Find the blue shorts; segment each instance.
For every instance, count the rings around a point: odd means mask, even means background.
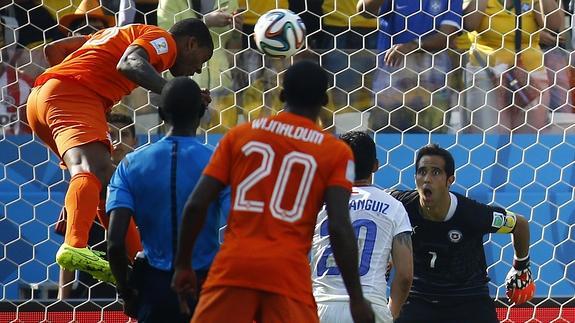
[[[179,301],[177,295],[171,288],[171,282],[174,271],[166,271],[157,269],[145,263],[138,270],[136,281],[134,283],[138,288],[140,305],[138,313],[138,322],[165,322],[186,323],[190,321],[191,317],[180,313]],[[203,282],[207,274],[207,271],[196,271],[198,282]],[[190,297],[188,301],[188,305],[192,312],[192,315],[197,303]]]

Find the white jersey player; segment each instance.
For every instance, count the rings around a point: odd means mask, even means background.
[[[362,132],[348,132],[341,138],[350,145],[354,153],[356,161],[356,179],[349,204],[351,220],[358,240],[359,254],[359,271],[364,295],[372,304],[378,322],[392,322],[398,315],[410,289],[413,276],[413,266],[411,242],[411,227],[407,213],[402,204],[384,191],[371,185],[373,172],[377,170],[378,164],[375,154],[375,144],[369,136]],[[349,310],[349,298],[338,268],[332,255],[327,226],[327,214],[323,209],[318,216],[312,247],[311,261],[314,296],[318,305],[319,318],[321,323],[344,322],[353,322]],[[391,300],[388,305],[386,275],[388,263],[393,254],[395,273],[392,284]]]

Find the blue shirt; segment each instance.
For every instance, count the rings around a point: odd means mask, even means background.
[[[212,150],[203,145],[193,137],[181,137],[168,136],[147,147],[128,154],[115,171],[108,188],[107,213],[116,208],[127,208],[132,210],[140,233],[145,254],[150,265],[161,270],[171,271],[174,255],[174,240],[178,237],[173,232],[172,216],[177,216],[177,230],[180,227],[184,205],[197,183],[212,154]],[[220,225],[229,213],[230,199],[229,188],[221,192],[218,202],[211,205],[206,221],[195,245],[192,266],[195,270],[208,270],[219,248],[219,231]]]
[[[437,31],[441,25],[452,25],[460,30],[462,23],[462,0],[388,0],[382,7],[380,11],[382,15],[380,19],[380,30],[378,42],[378,48],[381,52],[388,50],[394,44],[400,44],[409,42]],[[390,8],[393,2],[395,8]]]

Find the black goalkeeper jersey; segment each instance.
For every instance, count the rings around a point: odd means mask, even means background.
[[[394,191],[390,194],[403,203],[408,213],[413,230],[412,238],[414,258],[414,278],[411,290],[412,295],[431,296],[461,296],[488,295],[488,284],[487,268],[483,245],[483,238],[485,234],[496,232],[501,225],[500,221],[506,213],[504,209],[479,203],[457,193],[453,193],[458,201],[457,207],[454,214],[448,221],[438,222],[427,220],[420,214],[419,195],[417,191]]]

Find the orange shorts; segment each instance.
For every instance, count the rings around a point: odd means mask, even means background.
[[[106,113],[107,107],[102,99],[94,92],[71,80],[50,79],[44,84],[33,88],[28,98],[26,111],[29,124],[34,133],[55,153],[62,159],[65,152],[71,148],[93,142],[102,142],[112,150],[112,146],[106,120]]]
[[[253,289],[238,287],[227,286],[225,287],[211,287],[206,289],[202,289],[198,304],[195,310],[191,323],[202,323],[206,322],[215,323],[225,323],[233,321],[239,323],[266,322],[264,323],[296,322],[317,323],[319,321],[316,307],[304,303],[282,295]]]

